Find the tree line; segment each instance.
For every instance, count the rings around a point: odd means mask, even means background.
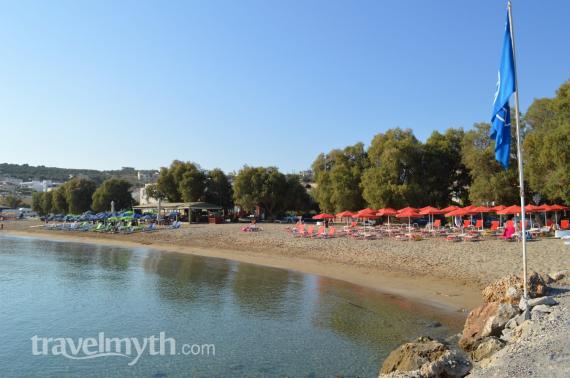
[[[511,147],[511,165],[506,171],[496,161],[494,155],[494,143],[489,137],[490,124],[478,122],[470,131],[451,128],[442,133],[434,131],[424,144],[416,138],[411,130],[397,128],[375,135],[367,150],[362,143],[319,154],[312,165],[316,183],[313,194],[322,211],[333,212],[345,210],[357,210],[369,206],[374,208],[435,205],[441,207],[456,203],[461,205],[494,203],[507,204],[517,203],[519,197],[516,146]],[[523,149],[527,199],[538,193],[545,201],[570,203],[570,80],[557,89],[555,98],[536,99],[522,119]],[[513,143],[516,128],[512,127]]]
[[[134,200],[131,195],[131,189],[132,185],[127,181],[122,179],[113,178],[105,180],[99,187],[95,182],[86,178],[75,178],[68,181],[56,189],[48,192],[35,192],[32,196],[32,209],[41,215],[54,214],[80,214],[90,210],[97,212],[108,211],[111,207],[111,201],[114,201],[116,210],[131,208],[134,203]]]
[[[237,174],[233,175],[233,186],[228,176],[220,169],[215,169],[208,171],[202,169],[196,163],[174,160],[170,166],[161,168],[157,183],[147,187],[147,195],[152,198],[166,200],[170,202],[192,202],[203,201],[219,205],[226,209],[230,209],[236,204],[246,211],[252,211],[257,207],[262,208],[267,215],[278,215],[288,211],[302,211],[311,209],[315,207],[315,203],[300,181],[299,176],[281,173],[276,167],[253,167],[245,166]]]

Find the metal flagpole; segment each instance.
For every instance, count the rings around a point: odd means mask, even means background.
[[[523,164],[521,146],[521,141],[519,121],[519,94],[517,74],[516,63],[516,56],[514,30],[512,16],[512,6],[510,0],[508,2],[508,12],[510,31],[510,35],[513,53],[513,57],[515,89],[514,95],[515,99],[515,118],[516,128],[517,150],[517,154],[519,177],[521,212],[521,222],[523,266],[524,294],[524,299],[528,300],[527,277],[526,239],[525,201],[524,192],[524,181]]]

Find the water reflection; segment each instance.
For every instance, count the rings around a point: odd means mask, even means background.
[[[377,345],[380,341],[385,344],[394,346],[422,334],[438,337],[447,332],[448,330],[440,328],[438,322],[430,318],[429,310],[407,300],[394,296],[378,293],[372,290],[347,283],[323,277],[319,277],[317,282],[319,294],[313,318],[314,325],[331,330],[354,341],[365,342],[371,345]],[[421,314],[425,317],[418,319],[414,313]]]
[[[226,260],[218,259],[209,259],[202,257],[160,252],[155,251],[147,254],[143,262],[144,270],[148,273],[157,274],[160,279],[156,281],[155,289],[162,298],[178,301],[202,301],[210,303],[221,303],[221,297],[229,282],[231,271],[230,263]]]
[[[238,303],[242,311],[255,316],[270,318],[282,318],[293,319],[298,316],[302,305],[302,292],[304,288],[303,277],[301,274],[283,270],[267,268],[248,264],[239,264],[238,269],[235,275],[232,287],[236,302]]]

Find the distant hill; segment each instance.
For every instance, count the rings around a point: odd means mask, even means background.
[[[125,167],[120,170],[114,170],[104,171],[85,169],[75,169],[39,166],[31,166],[27,164],[18,165],[18,164],[1,163],[0,166],[0,176],[7,176],[24,180],[24,181],[39,180],[51,180],[57,182],[64,182],[73,177],[79,176],[86,177],[94,181],[98,184],[109,178],[113,177],[125,179],[135,185],[138,183],[137,176],[137,170],[130,167]]]

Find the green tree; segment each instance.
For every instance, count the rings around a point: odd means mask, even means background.
[[[39,214],[46,215],[51,214],[53,211],[53,200],[52,202],[53,191],[49,192],[41,193],[41,213]]]
[[[233,207],[233,189],[225,173],[220,169],[213,169],[208,172],[206,180],[205,191],[205,200],[208,202],[219,205],[226,209]]]
[[[524,146],[525,176],[528,180],[531,189],[551,201],[562,201],[570,204],[570,86],[570,81],[567,81],[558,89],[554,98],[550,99],[537,99],[530,106],[524,118],[529,130],[525,137]]]
[[[287,181],[285,176],[274,167],[250,167],[246,166],[239,171],[235,178],[234,185],[234,201],[245,210],[250,211],[259,206],[264,209],[267,215],[274,215],[284,211],[286,206],[283,200],[287,192]]]
[[[161,193],[165,194],[168,201],[173,202],[185,201],[190,202],[204,200],[205,196],[206,182],[206,175],[202,169],[194,163],[174,160],[168,168],[161,168],[157,182],[157,187]]]
[[[283,198],[285,211],[298,212],[305,212],[317,208],[316,204],[311,196],[303,184],[299,175],[293,174],[288,174],[286,177],[286,185],[287,185],[285,197]]]
[[[326,154],[320,154],[313,163],[312,167],[316,183],[314,194],[321,210],[328,212],[336,212],[344,210],[357,210],[363,208],[365,204],[360,184],[362,175],[364,171],[368,166],[368,159],[362,143],[358,143],[340,150],[336,149]]]
[[[132,185],[126,180],[112,178],[107,180],[100,186],[96,189],[92,197],[92,209],[97,212],[101,212],[109,210],[111,207],[111,201],[114,201],[115,209],[122,210],[131,208],[133,204],[133,199],[131,195],[131,189]]]
[[[43,211],[42,203],[43,197],[43,193],[41,192],[34,192],[32,195],[32,210],[36,212],[41,215],[46,215]]]
[[[68,213],[68,207],[66,193],[66,189],[65,185],[64,185],[52,191],[52,203],[53,207],[52,211],[55,213]]]
[[[68,211],[73,214],[79,214],[91,209],[92,197],[96,189],[96,184],[90,180],[82,178],[74,178],[64,184],[66,197],[66,201],[68,206]]]
[[[453,199],[462,204],[468,202],[469,194],[468,190],[471,183],[471,179],[468,171],[462,161],[463,149],[463,140],[466,133],[461,129],[455,129],[451,128],[442,133],[435,130],[428,139],[423,147],[423,167],[421,171],[421,183],[425,199],[424,203],[442,207],[449,205]]]
[[[464,165],[468,168],[471,179],[471,185],[469,189],[469,197],[470,201],[476,204],[485,204],[489,202],[494,202],[500,204],[512,204],[517,203],[519,199],[518,178],[516,156],[515,154],[516,150],[512,149],[511,158],[508,170],[503,169],[495,159],[494,142],[489,138],[490,125],[487,123],[477,123],[472,130],[465,133],[463,144],[463,155],[462,160]]]
[[[23,203],[21,199],[15,196],[11,195],[8,195],[1,198],[0,203],[10,208],[16,208],[20,206]]]
[[[374,208],[385,207],[403,207],[408,205],[417,206],[425,204],[425,193],[421,183],[422,173],[422,155],[423,151],[421,143],[416,139],[411,130],[404,130],[397,128],[375,136],[368,151],[370,166],[364,173],[362,180],[363,195],[368,204]]]

